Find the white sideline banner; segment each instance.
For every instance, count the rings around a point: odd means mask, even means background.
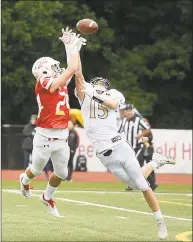
[[[192,174],[192,130],[178,130],[156,129],[152,129],[153,137],[154,149],[158,152],[176,159],[176,165],[166,165],[155,172],[159,173],[169,173],[188,174]],[[74,168],[76,165],[76,160],[77,156],[81,154],[85,156],[87,160],[87,171],[94,172],[103,172],[107,171],[107,170],[96,156],[95,151],[91,142],[87,136],[84,129],[80,128],[76,128],[79,135],[80,141],[79,147],[77,149],[74,159]]]

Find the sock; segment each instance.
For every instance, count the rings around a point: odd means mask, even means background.
[[[152,161],[147,164],[151,164],[151,165],[154,171],[158,166],[158,164],[154,161]]]
[[[47,187],[44,193],[44,197],[47,201],[48,200],[52,199],[53,194],[57,189],[59,187],[54,187],[52,186],[48,183]]]
[[[162,218],[163,218],[162,214],[160,210],[156,211],[158,212],[153,212],[154,215],[156,220]]]
[[[28,185],[29,184],[31,179],[28,177],[26,173],[25,174],[23,177],[22,182],[23,185]]]

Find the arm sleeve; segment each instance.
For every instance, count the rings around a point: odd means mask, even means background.
[[[145,129],[146,130],[151,128],[149,124],[148,124],[142,119],[140,119],[139,126],[141,129]]]
[[[54,81],[54,78],[53,77],[49,77],[43,76],[40,78],[40,82],[43,88],[47,90],[49,90],[51,86]]]

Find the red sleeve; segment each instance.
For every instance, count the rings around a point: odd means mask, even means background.
[[[49,89],[54,81],[54,78],[52,77],[42,76],[40,79],[40,83],[42,87],[48,90],[49,90]]]

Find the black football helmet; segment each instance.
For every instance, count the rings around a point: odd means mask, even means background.
[[[100,86],[100,85],[104,87],[105,87],[106,91],[110,90],[112,88],[110,82],[106,79],[102,77],[94,77],[96,78],[92,78],[89,83],[93,85],[97,85]]]

